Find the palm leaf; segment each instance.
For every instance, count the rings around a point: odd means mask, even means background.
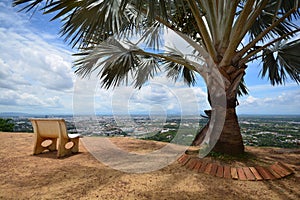
[[[255,38],[268,27],[270,26],[284,14],[294,8],[296,3],[298,2],[298,0],[282,1],[274,0],[270,0],[266,7],[263,10],[257,18],[252,26],[249,31],[250,37],[249,36],[249,41],[253,40]],[[292,23],[292,16],[297,17],[299,16],[299,10],[295,11],[297,12],[293,12],[293,14],[285,19],[283,22],[279,23],[279,25],[274,28],[267,34],[262,38],[263,41],[267,39],[270,39],[279,36],[287,35],[289,33],[294,29],[297,28],[297,24]],[[287,36],[287,39],[292,37],[295,35],[293,34]]]
[[[163,28],[161,24],[157,22],[156,21],[153,25],[146,29],[142,35],[141,39],[139,40],[141,41],[147,45],[147,47],[155,49],[159,49],[159,48],[163,43],[163,38],[161,38],[163,34]]]
[[[181,80],[181,77],[185,83],[190,86],[196,84],[196,76],[195,71],[185,66],[184,63],[185,63],[189,62],[184,58],[184,54],[175,48],[171,48],[169,47],[167,51],[163,54],[170,58],[174,58],[174,60],[181,60],[183,64],[181,64],[174,62],[171,60],[165,60],[163,61],[163,65],[167,74],[167,77],[175,81],[175,82]]]
[[[139,88],[149,80],[149,79],[154,77],[159,70],[159,63],[160,59],[149,55],[134,44],[128,42],[123,44],[111,37],[105,41],[95,47],[91,48],[87,48],[81,53],[75,55],[82,57],[75,62],[75,73],[83,78],[89,76],[92,72],[98,71],[98,75],[102,82],[102,87],[107,88],[120,86],[118,85],[122,84],[129,84],[129,80],[132,79],[131,84],[138,88]]]
[[[247,87],[246,88],[246,84],[243,76],[237,90],[237,95],[239,96],[248,95],[249,91]]]
[[[299,84],[300,80],[300,58],[299,54],[300,50],[300,39],[284,44],[278,43],[272,48],[265,49],[263,52],[263,67],[260,73],[262,78],[263,77],[267,76],[270,81],[272,85],[278,84],[282,84],[286,82],[288,77],[292,80]],[[277,52],[277,57],[275,56]]]
[[[278,53],[278,59],[280,63],[281,66],[284,66],[284,69],[288,76],[294,81],[298,83],[300,82],[300,39],[294,41],[283,45],[279,48]]]
[[[134,54],[131,53],[132,49],[127,49],[119,42],[113,38],[110,38],[93,48],[87,48],[81,53],[75,55],[83,57],[75,62],[76,74],[82,77],[86,77],[98,69],[100,69],[100,72],[98,72],[98,76],[103,80],[103,87],[108,88],[112,86],[115,87],[121,84],[124,80],[128,80],[129,72],[135,68],[137,59]]]
[[[154,57],[144,56],[140,56],[138,61],[136,70],[134,78],[135,79],[134,83],[134,87],[139,89],[152,78],[160,71],[159,63],[159,59],[158,59]]]
[[[14,0],[13,2],[13,6],[21,5],[22,4],[27,3],[27,5],[23,7],[20,11],[26,10],[24,11],[28,12],[31,11],[31,10],[36,8],[44,1],[42,0],[37,0],[33,1],[29,0]],[[50,0],[49,3],[51,3]]]
[[[184,82],[189,86],[197,84],[196,83],[196,77],[195,72],[189,69],[183,65],[178,64],[173,62],[166,61],[164,62],[165,70],[167,73],[167,77],[175,81],[176,82],[182,79],[183,77]]]

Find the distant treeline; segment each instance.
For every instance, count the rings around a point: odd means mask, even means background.
[[[14,126],[13,120],[11,119],[6,119],[0,118],[0,131],[7,132],[13,132]]]

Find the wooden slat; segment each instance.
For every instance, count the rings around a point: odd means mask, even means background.
[[[185,154],[181,155],[178,159],[177,158],[178,162],[182,163],[182,162],[185,158],[185,157],[188,155]]]
[[[218,165],[216,176],[222,178],[224,175],[224,167],[220,165]]]
[[[287,171],[279,166],[280,165],[275,164],[271,166],[270,167],[270,168],[282,177],[285,177],[287,172]]]
[[[255,179],[259,181],[259,180],[263,180],[263,178],[256,169],[257,168],[251,167],[249,167],[250,171],[252,172],[255,177]]]
[[[216,163],[213,163],[212,166],[210,173],[211,175],[215,176],[217,172],[218,166]]]
[[[293,173],[293,170],[283,163],[279,162],[269,166],[264,167],[260,166],[250,167],[235,167],[225,166],[219,165],[215,163],[210,163],[204,162],[200,159],[195,157],[191,157],[190,155],[185,154],[176,160],[183,165],[184,165],[189,169],[193,170],[197,172],[204,173],[219,177],[230,178],[238,180],[267,180],[278,179],[289,175]]]
[[[268,171],[277,179],[281,178],[281,175],[280,175],[270,167],[267,167]]]
[[[246,176],[242,168],[237,168],[237,172],[238,174],[239,180],[247,180]]]
[[[184,158],[185,160],[185,156],[187,155],[184,154],[180,156],[177,160],[177,161],[181,163]]]
[[[276,179],[276,178],[268,169],[268,167],[263,167],[265,171],[269,176],[271,180]]]
[[[254,167],[256,168],[259,173],[263,178],[263,179],[268,180],[273,179],[275,178],[269,171],[268,172],[266,168],[259,166]]]
[[[290,171],[278,163],[277,163],[273,166],[277,166],[275,167],[279,169],[277,170],[281,170],[280,171],[283,176],[284,177],[289,175],[292,173]]]
[[[195,164],[194,170],[198,172],[199,171],[202,164],[201,160],[199,159],[197,159],[196,166]]]
[[[187,164],[190,158],[190,156],[189,156],[185,154],[185,155],[181,160],[181,164],[183,165]]]
[[[290,171],[290,174],[294,173],[292,169],[291,169],[286,165],[281,162],[278,162],[278,164],[288,171],[289,173]]]
[[[249,168],[250,167],[243,167],[243,170],[246,176],[247,180],[256,180],[255,176],[253,174]]]
[[[239,178],[237,173],[237,169],[234,167],[229,168],[231,169],[231,176],[232,178],[237,180]]]
[[[231,167],[229,166],[224,166],[224,178],[232,178],[231,175]]]
[[[208,163],[204,172],[204,173],[209,174],[210,174],[210,172],[212,168],[212,163]]]
[[[196,164],[197,161],[196,158],[191,158],[187,164],[186,163],[187,168],[192,170]]]
[[[208,163],[204,162],[203,162],[199,170],[199,172],[203,173],[205,170]]]

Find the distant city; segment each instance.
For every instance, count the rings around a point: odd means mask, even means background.
[[[198,131],[206,124],[207,120],[206,118],[195,116],[182,117],[173,115],[163,117],[161,116],[134,115],[129,117],[104,115],[98,116],[85,116],[59,115],[32,115],[21,113],[0,113],[0,118],[10,118],[14,124],[13,132],[33,132],[32,126],[29,118],[39,117],[48,118],[62,118],[66,120],[68,133],[79,133],[85,136],[104,136],[108,137],[121,136],[125,136],[152,140],[156,140],[168,142],[174,142],[182,144],[190,144]],[[300,116],[266,116],[243,115],[238,117],[245,145],[254,146],[267,146],[287,148],[300,148]]]

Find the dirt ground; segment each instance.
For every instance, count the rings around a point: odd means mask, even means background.
[[[33,142],[33,134],[25,133],[0,133],[0,199],[102,199],[142,199],[176,199],[180,200],[185,199],[268,199],[272,200],[279,199],[300,199],[300,150],[269,148],[246,147],[246,150],[249,154],[257,156],[255,160],[251,159],[251,162],[261,162],[272,163],[278,161],[284,162],[295,171],[295,174],[282,179],[269,181],[241,181],[219,178],[209,175],[189,170],[175,162],[159,170],[146,173],[127,173],[113,169],[103,164],[93,157],[86,149],[82,143],[80,143],[80,153],[61,159],[56,159],[56,152],[48,152],[35,156],[32,155]],[[144,141],[127,138],[113,138],[112,141],[118,146],[128,151],[145,152],[160,148],[166,144],[150,141]],[[230,161],[232,165],[238,165],[249,164],[248,161]]]

